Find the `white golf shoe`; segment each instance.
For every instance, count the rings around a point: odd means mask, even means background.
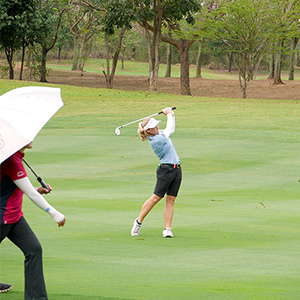
[[[131,235],[134,236],[139,236],[140,228],[141,228],[141,224],[139,224],[137,223],[137,219],[135,219],[134,222],[133,226],[131,230]]]
[[[163,237],[168,237],[172,238],[173,236],[173,232],[172,234],[171,228],[165,228],[163,231]]]

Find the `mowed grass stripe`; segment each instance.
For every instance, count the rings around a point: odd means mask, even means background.
[[[89,89],[61,86],[65,106],[47,124],[34,141],[34,148],[26,154],[27,159],[41,177],[52,185],[54,190],[46,199],[67,216],[66,228],[58,228],[48,215],[42,212],[24,196],[24,211],[26,218],[39,238],[44,250],[44,267],[49,298],[63,300],[150,299],[299,299],[299,206],[298,202],[299,186],[299,101],[240,100],[187,97],[152,93],[126,92],[111,90]],[[176,133],[171,137],[182,162],[183,182],[176,205],[173,223],[174,239],[162,239],[164,202],[159,203],[145,220],[140,237],[130,237],[131,226],[143,203],[153,192],[157,159],[146,142],[141,142],[136,132],[137,124],[122,128],[120,137],[113,134],[116,127],[160,110],[164,106],[176,106]],[[1,280],[13,284],[13,291],[0,296],[10,300],[23,298],[23,254],[6,239],[0,246],[1,264]],[[0,80],[1,89],[9,90],[12,82]],[[159,116],[161,127],[165,126],[165,118]],[[36,187],[35,178],[27,172]],[[13,86],[24,84],[13,82]]]

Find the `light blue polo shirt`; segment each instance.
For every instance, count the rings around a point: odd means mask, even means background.
[[[159,134],[152,136],[148,136],[148,139],[150,143],[151,147],[154,152],[158,157],[161,163],[175,164],[179,164],[180,162],[179,158],[174,147],[172,142],[170,138],[167,139],[162,129],[161,131],[160,129]]]

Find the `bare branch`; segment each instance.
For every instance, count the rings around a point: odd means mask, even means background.
[[[78,1],[71,1],[70,4],[71,4],[87,7],[94,9],[94,10],[103,11],[103,12],[107,10],[104,9],[106,8],[98,7],[89,2],[85,0],[80,0]]]

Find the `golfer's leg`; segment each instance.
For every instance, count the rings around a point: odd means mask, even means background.
[[[166,195],[166,202],[164,212],[165,224],[165,228],[171,228],[171,225],[173,217],[174,211],[174,205],[176,197],[168,195]]]
[[[45,285],[43,273],[42,254],[42,248],[37,238],[23,217],[20,220],[9,233],[8,238],[17,246],[21,249],[25,256],[25,299],[33,299],[46,300],[48,299]]]
[[[141,223],[142,223],[144,219],[151,210],[151,209],[163,198],[158,196],[154,194],[146,201],[145,202],[142,207],[141,212],[138,218],[138,222]]]
[[[6,237],[13,226],[12,224],[0,224],[0,244],[5,237]]]

